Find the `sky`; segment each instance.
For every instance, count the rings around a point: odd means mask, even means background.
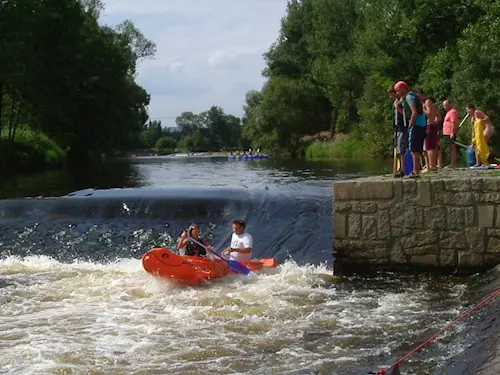
[[[219,105],[226,113],[240,117],[244,114],[242,108],[247,90],[260,90],[264,82],[261,73],[265,66],[263,55],[278,38],[281,19],[286,13],[287,0],[105,0],[105,9],[101,15],[101,23],[114,26],[127,19],[132,21],[146,37],[156,43],[157,51],[154,59],[142,61],[139,65],[136,81],[151,94],[149,109],[150,120],[162,120],[163,126],[175,126],[175,118],[185,110],[197,113],[207,110],[213,105]]]

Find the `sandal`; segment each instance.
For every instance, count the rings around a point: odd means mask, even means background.
[[[420,175],[415,173],[416,172],[412,172],[412,173],[404,177],[407,179],[413,179],[420,178]]]
[[[393,177],[395,178],[399,178],[404,177],[404,173],[401,171],[394,173]]]

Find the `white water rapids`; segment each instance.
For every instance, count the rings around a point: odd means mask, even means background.
[[[77,263],[65,264],[44,256],[31,256],[26,258],[10,257],[0,260],[0,373],[17,374],[309,374],[345,374],[365,366],[390,365],[395,358],[393,352],[404,354],[458,315],[461,310],[460,299],[468,288],[463,284],[442,280],[436,285],[432,280],[404,281],[376,278],[365,280],[348,279],[341,282],[323,276],[333,272],[324,266],[299,266],[290,261],[262,274],[221,278],[199,288],[175,287],[146,273],[138,259],[122,259],[111,264]],[[436,367],[435,361],[445,359],[461,350],[461,346],[452,342],[459,326],[434,345],[428,361],[426,354],[415,357],[413,368],[427,369]]]

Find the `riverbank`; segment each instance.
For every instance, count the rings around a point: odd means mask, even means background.
[[[165,156],[181,158],[185,157],[205,158],[214,157],[219,158],[224,157],[228,157],[232,154],[229,152],[188,152],[190,153],[184,152],[171,153],[153,152],[155,151],[147,152],[138,152],[128,153],[128,157],[132,158],[141,157],[148,157]]]
[[[309,160],[337,160],[341,159],[354,160],[361,160],[373,158],[388,158],[390,154],[387,144],[379,144],[368,138],[357,137],[352,134],[338,134],[333,137],[329,136],[326,138],[319,138],[314,140],[309,145],[307,141],[304,153],[304,157]]]
[[[18,127],[15,139],[11,140],[7,139],[4,134],[0,139],[0,171],[7,173],[30,172],[59,168],[65,165],[67,158],[66,154],[55,142],[42,132],[35,131],[27,127]]]
[[[302,138],[303,146],[302,154],[306,159],[313,160],[355,160],[378,159],[392,159],[394,150],[390,143],[392,134],[387,133],[365,135],[361,135],[357,133],[344,134],[340,133],[333,136],[328,132]],[[458,148],[458,160],[459,164],[466,165],[465,151],[461,148]],[[469,134],[470,130],[463,128],[461,137],[459,141],[466,144],[470,141],[463,134]],[[442,147],[443,160],[450,160],[449,149]]]

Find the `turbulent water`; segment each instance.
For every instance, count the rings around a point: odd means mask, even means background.
[[[112,170],[124,172],[113,179],[84,178],[77,182],[60,174],[55,185],[53,176],[42,175],[34,176],[39,189],[32,187],[25,194],[46,197],[20,198],[21,192],[4,186],[4,195],[11,197],[0,202],[0,373],[25,374],[365,374],[390,364],[458,316],[470,302],[475,302],[477,290],[482,284],[474,278],[386,275],[340,279],[332,277],[332,181],[380,170],[327,164],[295,165],[269,160],[242,162],[208,158],[177,158],[138,158],[132,163],[111,165]],[[153,246],[173,246],[183,228],[196,221],[217,249],[229,245],[231,220],[235,218],[245,219],[254,238],[255,257],[277,257],[280,267],[258,274],[220,278],[196,288],[181,288],[149,275],[143,270],[140,259],[143,253]],[[419,374],[433,371],[465,347],[459,336],[467,332],[466,324],[457,325],[424,351],[413,356],[404,366],[404,373]],[[10,186],[22,185],[22,180],[13,180]]]

